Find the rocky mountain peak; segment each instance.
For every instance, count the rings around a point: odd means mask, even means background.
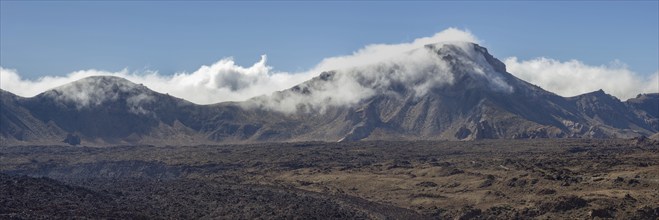
[[[494,71],[501,72],[506,72],[506,67],[504,63],[497,59],[488,52],[487,48],[483,47],[478,44],[470,42],[443,42],[445,43],[430,44],[425,46],[425,48],[432,50],[445,60],[460,59],[466,59],[482,64],[489,64]]]
[[[114,76],[90,76],[59,87],[54,88],[53,90],[63,92],[71,92],[80,91],[84,92],[87,90],[101,90],[110,92],[146,92],[150,91],[147,87],[140,84],[137,84],[123,78]]]
[[[647,93],[645,94],[641,94],[637,95],[637,97],[629,99],[625,103],[630,106],[636,109],[643,111],[650,117],[655,118],[659,118],[659,93]],[[656,125],[659,129],[659,120],[655,120],[657,121]]]
[[[51,98],[64,104],[74,104],[77,108],[81,108],[97,106],[109,101],[122,100],[127,102],[132,105],[153,99],[152,95],[156,93],[141,84],[136,84],[124,78],[112,76],[90,76],[68,84],[57,87],[38,95],[38,97],[45,98]]]
[[[609,101],[620,102],[620,100],[614,96],[611,95],[606,93],[606,92],[601,89],[595,91],[577,96],[576,97],[583,100],[598,101]]]

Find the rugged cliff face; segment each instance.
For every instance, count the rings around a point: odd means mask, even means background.
[[[411,62],[378,66],[370,68],[323,72],[317,77],[286,90],[240,102],[219,103],[212,105],[198,105],[165,94],[161,94],[121,78],[104,76],[87,78],[50,90],[31,98],[22,98],[5,91],[1,91],[0,134],[4,145],[62,142],[69,134],[81,137],[83,144],[192,144],[222,142],[291,141],[351,141],[367,139],[384,139],[467,140],[497,138],[549,138],[582,137],[608,138],[617,137],[649,136],[659,131],[659,94],[644,94],[624,102],[600,91],[574,97],[564,98],[521,80],[508,73],[504,64],[479,45],[468,43],[442,43],[424,47],[406,54]],[[421,59],[425,62],[414,62]]]
[[[642,118],[645,123],[650,126],[651,130],[658,131],[659,129],[659,93],[655,93],[651,94],[640,94],[635,98],[629,99],[624,103],[638,115]]]

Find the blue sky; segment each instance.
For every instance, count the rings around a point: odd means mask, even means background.
[[[259,60],[261,54],[268,54],[268,65],[279,71],[295,72],[309,69],[326,57],[350,54],[367,44],[407,42],[419,37],[430,36],[449,27],[468,29],[498,58],[515,56],[521,59],[547,57],[563,61],[576,59],[590,65],[605,65],[616,59],[627,64],[630,69],[640,74],[654,74],[659,68],[659,6],[657,1],[615,2],[584,1],[580,2],[409,2],[405,1],[383,2],[215,2],[207,1],[129,2],[125,1],[81,2],[75,1],[35,2],[2,1],[0,15],[0,66],[18,70],[22,77],[34,79],[46,75],[64,75],[74,71],[93,68],[110,71],[152,69],[164,74],[195,71],[202,65],[209,65],[225,57],[234,57],[237,64],[248,66]]]

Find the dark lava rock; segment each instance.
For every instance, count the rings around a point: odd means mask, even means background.
[[[572,153],[576,153],[585,152],[589,151],[589,149],[585,147],[580,147],[576,146],[578,147],[571,147],[571,148],[567,150],[567,152]]]
[[[636,163],[636,166],[641,167],[647,167],[650,165],[647,163],[643,162],[640,162]]]
[[[658,219],[659,217],[659,207],[652,208],[648,206],[645,206],[641,208],[636,210],[636,211],[633,215],[632,219]]]
[[[461,127],[456,133],[454,136],[458,139],[461,140],[465,139],[471,135],[472,133],[472,131],[464,127]]]
[[[496,178],[495,176],[491,175],[487,175],[486,180],[483,181],[479,186],[479,188],[483,188],[491,186],[494,182],[494,181]]]
[[[636,179],[630,179],[627,184],[630,186],[635,186],[641,183],[640,182],[640,181]]]
[[[484,188],[489,187],[493,184],[494,180],[488,179],[484,180],[479,186],[479,188]]]
[[[334,197],[301,190],[255,185],[240,185],[192,180],[150,181],[143,179],[128,179],[124,181],[117,181],[106,179],[96,181],[84,182],[85,187],[72,185],[48,178],[38,178],[10,175],[0,173],[0,219],[373,219],[378,217],[388,219],[423,219],[420,215],[412,211],[396,207],[377,204],[353,197]],[[377,213],[377,216],[369,216],[369,213]]]
[[[461,220],[476,219],[480,216],[481,216],[482,212],[480,209],[475,208],[467,206],[465,207],[463,207],[460,211],[459,217],[457,219]]]
[[[81,139],[78,135],[72,134],[69,133],[65,139],[64,138],[63,142],[72,145],[79,145],[81,143]]]
[[[637,202],[637,199],[636,199],[629,194],[626,194],[624,198],[624,201],[629,202],[633,202],[631,203]]]
[[[624,178],[620,177],[618,177],[612,182],[617,183],[623,183],[624,182]]]
[[[436,187],[439,185],[433,182],[427,181],[425,181],[417,184],[416,185],[416,186],[425,187]]]
[[[552,189],[542,189],[536,194],[541,195],[547,195],[556,194],[556,190]]]
[[[566,211],[585,207],[589,203],[582,198],[577,196],[572,195],[570,196],[562,196],[555,200],[551,201],[544,202],[538,205],[540,210],[547,210],[551,211],[558,212]]]
[[[595,217],[602,218],[612,218],[614,217],[615,209],[610,207],[606,207],[608,208],[603,208],[595,209],[591,210],[589,214],[591,218],[597,218]]]
[[[442,185],[442,187],[450,188],[454,188],[459,186],[462,185],[458,182],[453,182],[451,183]]]
[[[487,209],[483,214],[481,219],[519,219],[519,217],[517,212],[518,211],[513,208],[509,206],[505,205],[506,206],[494,206]]]
[[[388,166],[387,169],[391,169],[400,168],[408,169],[413,168],[412,164],[408,161],[406,160],[402,160],[404,161],[394,161],[392,165]]]
[[[447,174],[449,176],[453,175],[460,174],[464,173],[464,171],[459,169],[454,169],[450,170]]]
[[[528,180],[524,179],[513,178],[509,180],[507,184],[510,187],[525,187],[527,185],[527,181]]]

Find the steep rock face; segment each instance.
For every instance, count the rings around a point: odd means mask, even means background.
[[[644,112],[648,114],[649,116],[654,117],[659,117],[659,93],[649,93],[645,94],[641,94],[637,95],[637,97],[629,99],[630,100],[625,101],[626,104],[631,106],[636,109]]]
[[[633,121],[638,118],[630,112],[626,105],[616,98],[605,93],[601,90],[599,90],[594,92],[585,94],[571,98],[577,108],[584,118],[596,121],[603,124],[610,125],[617,128],[629,128],[629,121]]]
[[[657,126],[652,123],[658,118],[640,112],[632,105],[626,104],[614,97],[605,93],[603,90],[593,92],[569,98],[568,99],[577,110],[580,115],[581,120],[580,124],[587,124],[588,130],[584,135],[595,137],[629,137],[637,134],[650,135],[657,131]]]
[[[467,43],[429,45],[420,49],[433,56],[421,58],[435,63],[406,66],[400,64],[376,66],[375,70],[334,71],[324,72],[317,77],[286,90],[240,102],[229,102],[210,105],[197,105],[165,94],[161,94],[121,78],[104,76],[88,78],[50,90],[31,98],[21,98],[7,92],[1,92],[0,133],[4,144],[60,142],[70,134],[80,135],[82,143],[135,144],[186,144],[279,141],[352,141],[368,139],[401,140],[468,140],[497,138],[630,137],[644,135],[649,136],[659,131],[659,94],[646,94],[623,102],[601,91],[565,98],[523,81],[508,73],[504,64],[479,45]],[[333,93],[345,88],[365,92],[348,99],[340,99]],[[418,71],[405,75],[401,72]],[[417,51],[408,56],[419,55]]]
[[[625,104],[634,110],[635,113],[640,116],[644,122],[650,126],[650,130],[659,131],[659,93],[650,93],[648,94],[640,94],[635,98],[630,99],[625,102]]]
[[[44,122],[34,117],[31,113],[30,109],[23,107],[20,103],[26,99],[0,89],[0,142],[5,143],[16,141],[33,141],[58,138],[66,133],[51,123]]]

